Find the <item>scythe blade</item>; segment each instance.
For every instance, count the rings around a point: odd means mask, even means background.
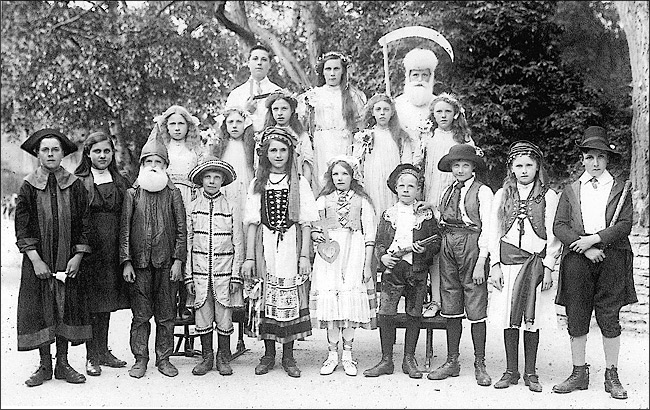
[[[411,26],[407,27],[403,27],[390,32],[381,37],[378,41],[383,49],[386,94],[390,96],[390,82],[388,68],[388,43],[404,38],[411,37],[420,37],[432,40],[441,46],[448,54],[453,62],[454,58],[453,50],[451,45],[444,36],[437,31],[423,26]]]

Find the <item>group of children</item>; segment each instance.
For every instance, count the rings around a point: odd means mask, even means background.
[[[578,227],[572,218],[580,208],[580,195],[568,189],[559,197],[547,184],[542,153],[536,145],[524,140],[512,143],[507,156],[508,176],[496,194],[475,176],[487,168],[482,154],[470,136],[464,110],[454,95],[438,95],[430,105],[433,132],[422,137],[420,150],[404,149],[411,141],[399,124],[393,99],[383,94],[373,96],[365,107],[364,129],[356,133],[348,151],[325,159],[298,117],[298,99],[284,92],[269,95],[264,129],[255,133],[249,113],[241,107],[227,107],[218,120],[219,138],[213,153],[197,153],[198,120],[182,107],[172,106],[156,120],[157,125],[141,152],[139,178],[131,188],[122,187],[119,229],[110,238],[119,244],[119,260],[113,265],[128,284],[133,315],[130,345],[136,361],[128,374],[139,379],[147,370],[150,317],[156,318],[156,367],[168,377],[179,373],[169,360],[173,343],[173,322],[176,312],[174,283],[183,280],[188,301],[181,304],[193,307],[196,330],[201,339],[202,359],[191,372],[202,376],[214,367],[213,330],[217,332],[216,368],[223,375],[231,375],[229,335],[233,333],[232,308],[244,306],[244,295],[253,308],[249,333],[264,341],[265,351],[254,374],[266,374],[275,366],[276,342],[282,344],[282,366],[291,378],[301,374],[293,354],[294,342],[312,334],[312,325],[327,331],[328,353],[319,373],[329,375],[341,364],[347,376],[359,373],[351,353],[356,329],[380,329],[381,361],[362,373],[369,378],[392,373],[398,301],[404,296],[407,319],[402,370],[412,378],[424,377],[414,357],[425,303],[430,298],[446,319],[447,361],[426,376],[433,381],[460,375],[459,349],[464,317],[471,323],[476,383],[484,387],[493,384],[485,365],[488,283],[494,287],[489,314],[502,319],[507,369],[494,388],[505,388],[519,382],[518,349],[520,331],[524,331],[524,381],[531,391],[543,391],[535,368],[541,316],[549,313],[539,309],[540,292],[552,288],[552,270],[564,244],[558,303],[566,303],[571,337],[586,341],[590,308],[574,301],[587,299],[586,290],[580,290],[573,271],[597,269],[580,258],[609,265],[613,271],[629,269],[606,258],[610,243],[619,243],[620,252],[627,252],[624,237],[629,231],[628,201],[619,189],[622,207],[591,215]],[[63,221],[40,225],[33,215],[67,206],[71,199],[80,203],[71,211],[83,213],[87,197],[78,193],[53,202],[39,191],[55,190],[54,178],[60,190],[84,188],[59,166],[70,141],[58,132],[47,130],[33,135],[22,147],[39,158],[42,164],[23,184],[16,209],[18,248],[27,255],[23,268],[46,280],[59,270],[69,274],[64,287],[74,288],[80,260],[89,250],[87,236],[91,234],[81,215],[64,215],[73,232],[63,236],[71,245],[65,253],[47,228]],[[617,152],[607,148],[606,137],[590,128],[581,145],[587,174],[612,185],[605,161]],[[43,345],[49,338],[22,315],[23,295],[19,300],[19,350],[41,347],[41,365],[27,385],[38,385],[52,376]],[[634,299],[628,287],[618,287],[629,294],[623,302],[613,290],[606,307],[596,304],[597,319],[608,329],[606,338],[620,335],[616,309]],[[557,393],[586,388],[584,345],[576,342],[575,373],[564,383],[553,388]],[[616,342],[609,348],[606,387],[617,398],[627,397],[616,372]],[[98,358],[106,361],[106,346],[90,351],[86,372],[97,376]],[[61,358],[56,376],[77,384],[83,378]],[[51,319],[48,336],[57,333],[57,348],[67,351],[57,332],[70,318]],[[34,253],[39,235],[53,243],[41,257]],[[609,198],[594,187],[588,198],[599,203]],[[87,340],[89,327],[82,327],[68,339]],[[97,192],[99,172],[93,170],[96,180],[88,182],[85,190]],[[44,299],[47,291],[32,280],[20,285],[38,289]],[[379,307],[375,290],[375,272],[381,272]],[[114,163],[114,145],[106,143],[110,154],[109,164]],[[592,275],[593,288],[605,289]],[[563,213],[555,217],[559,202]],[[35,341],[32,330],[43,337]]]

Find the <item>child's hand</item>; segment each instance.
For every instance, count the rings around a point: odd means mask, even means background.
[[[542,289],[540,290],[544,291],[550,289],[553,285],[552,274],[552,270],[547,267],[544,267],[544,272],[542,284]]]
[[[477,261],[473,271],[473,283],[477,285],[482,285],[485,281],[485,266],[486,258],[484,257],[480,257]]]
[[[128,261],[124,263],[123,272],[123,276],[124,280],[128,283],[134,283],[135,281],[135,273],[132,264]]]
[[[490,274],[490,278],[488,279],[488,283],[498,290],[501,291],[503,287],[503,274],[499,262],[491,267]]]
[[[381,257],[381,261],[387,268],[392,269],[393,269],[396,264],[400,259],[392,256],[390,253],[386,253]]]
[[[179,259],[175,259],[171,267],[170,272],[170,280],[174,282],[179,281],[182,279],[182,263]]]
[[[321,232],[316,231],[312,231],[311,234],[311,238],[314,243],[319,243],[324,242],[325,238],[324,239],[324,234]]]
[[[421,210],[430,209],[433,211],[436,208],[434,204],[429,202],[421,201],[417,200],[415,203],[414,209],[417,211]]]
[[[299,257],[299,274],[306,280],[310,279],[311,267],[310,263],[309,258],[300,256],[302,257]]]
[[[250,259],[248,259],[243,262],[241,269],[242,274],[245,279],[246,277],[249,281],[250,280],[256,276],[255,273],[255,264],[254,260]]]
[[[194,283],[192,282],[188,282],[186,285],[186,289],[188,293],[188,294],[195,295],[195,290]]]
[[[74,279],[79,271],[79,268],[83,255],[82,253],[77,253],[68,261],[66,269],[67,276]]]
[[[372,272],[370,266],[366,266],[364,267],[363,276],[363,283],[367,283],[368,281],[372,280]]]
[[[414,253],[421,254],[425,252],[426,248],[425,246],[421,245],[420,245],[416,242],[415,241],[412,245],[412,249]]]
[[[603,251],[599,249],[595,248],[589,248],[584,252],[584,256],[588,258],[592,263],[596,263],[601,262],[605,259],[605,255]]]
[[[582,236],[577,240],[570,244],[569,247],[572,251],[579,253],[584,254],[586,250],[587,250],[600,241],[599,235],[595,234],[594,235]]]
[[[40,279],[46,279],[52,276],[51,272],[47,264],[41,260],[40,260],[33,262],[34,272],[35,270],[35,275]]]

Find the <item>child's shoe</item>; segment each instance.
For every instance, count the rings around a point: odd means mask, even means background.
[[[327,359],[325,361],[322,366],[320,370],[320,374],[323,375],[329,375],[333,373],[336,368],[338,364],[338,355],[336,351],[329,351]]]

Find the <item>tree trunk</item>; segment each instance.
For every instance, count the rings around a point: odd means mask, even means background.
[[[298,4],[300,8],[300,16],[303,22],[305,29],[306,44],[309,57],[309,61],[310,65],[313,69],[312,78],[312,84],[315,84],[317,75],[315,70],[321,51],[320,42],[318,38],[318,25],[316,21],[316,18],[322,11],[318,2],[310,1],[300,1]]]
[[[634,192],[635,223],[648,228],[648,180],[649,168],[648,164],[649,158],[649,111],[648,102],[649,73],[648,53],[649,45],[648,1],[615,1],[615,3],[628,44],[632,76],[632,106],[633,110],[632,131],[632,154],[630,175]]]

